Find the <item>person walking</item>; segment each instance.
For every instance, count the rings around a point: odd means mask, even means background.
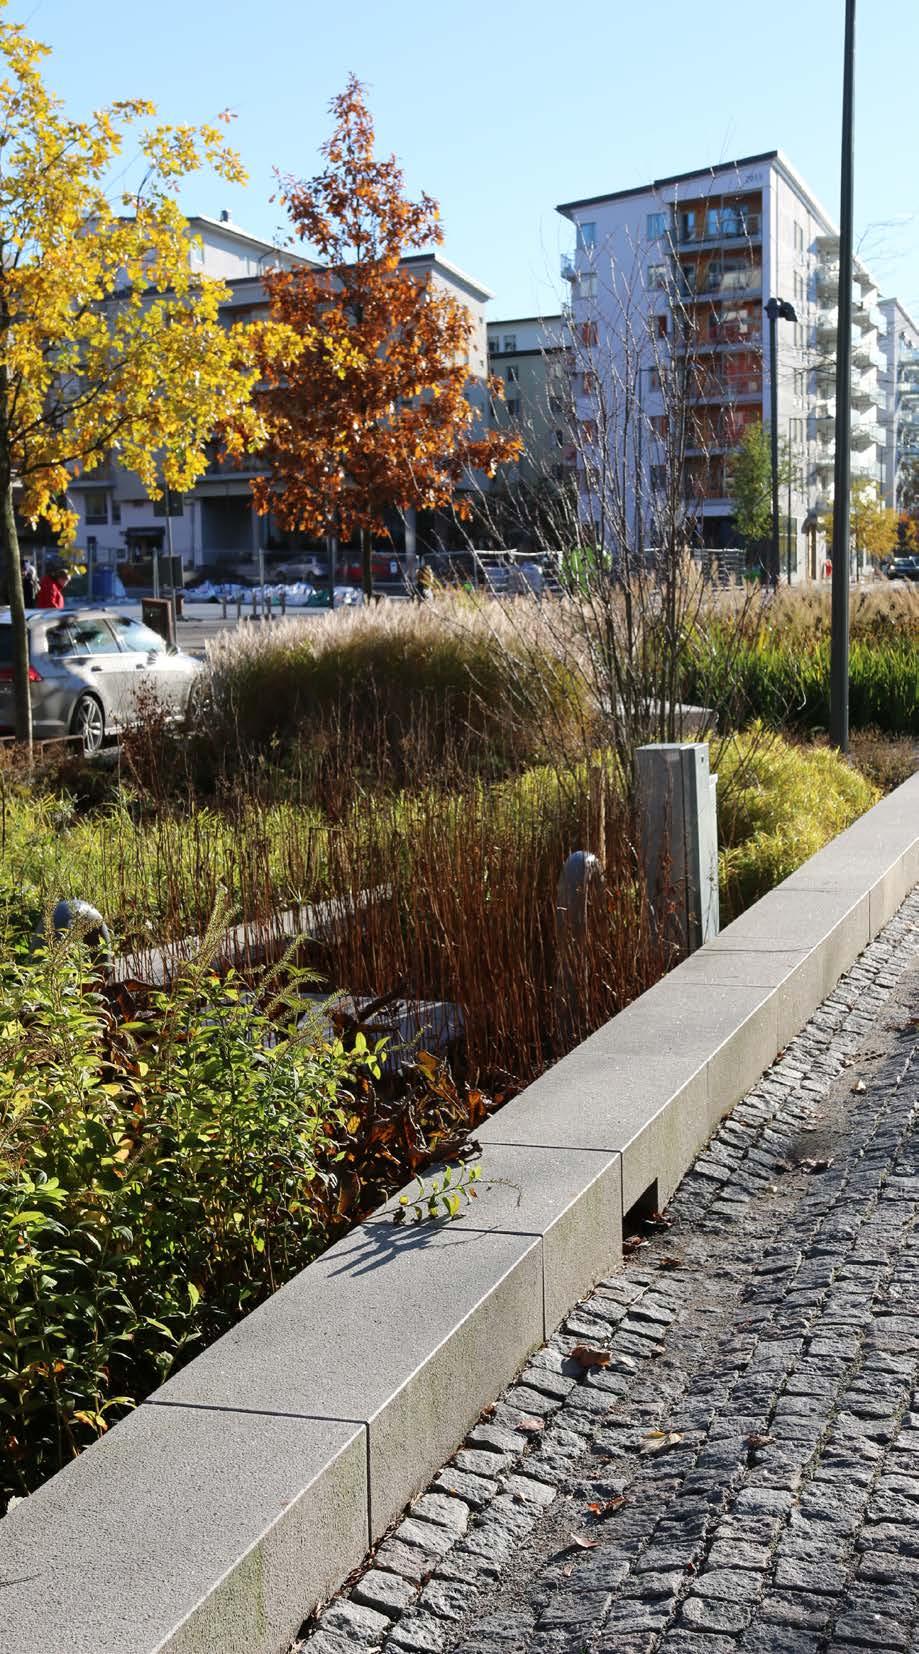
[[[51,609],[62,610],[65,605],[65,593],[70,581],[69,571],[64,567],[44,575],[39,585],[36,606],[42,609]]]
[[[31,560],[27,558],[22,562],[22,582],[24,602],[27,609],[33,608],[37,606],[39,590],[39,580],[36,568]]]

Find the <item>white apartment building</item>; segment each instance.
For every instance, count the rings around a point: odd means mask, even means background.
[[[661,355],[693,351],[692,432],[685,456],[685,488],[703,545],[720,549],[738,544],[730,486],[730,456],[749,422],[770,423],[769,357],[765,308],[772,296],[793,304],[798,320],[778,320],[778,431],[792,457],[792,488],[783,488],[782,568],[790,552],[793,573],[804,573],[806,548],[811,572],[818,572],[816,516],[832,492],[838,235],[831,219],[781,152],[774,151],[563,204],[557,210],[575,226],[575,251],[561,263],[571,291],[571,320],[581,353],[586,345],[601,375],[622,356],[622,328],[648,345],[652,366],[640,375],[642,426],[651,430],[640,464],[650,496],[661,482],[653,444],[664,441],[668,408],[660,380]],[[886,364],[878,346],[885,327],[871,275],[858,263],[854,282],[852,472],[881,482],[884,445],[879,377]]]
[[[896,510],[900,504],[900,483],[904,466],[911,461],[919,461],[919,328],[899,300],[895,298],[881,301],[880,308],[888,325],[882,346],[887,364],[881,381],[885,398],[886,456],[883,489],[885,505]]]
[[[256,473],[255,462],[220,462],[216,450],[205,473],[188,493],[151,501],[136,475],[123,469],[114,458],[90,475],[83,474],[69,485],[68,495],[80,517],[76,544],[92,556],[98,566],[147,562],[154,552],[180,556],[187,570],[256,560],[260,551],[283,553],[291,543],[272,516],[259,517],[252,507],[250,481]],[[194,269],[225,282],[231,292],[221,311],[228,324],[249,322],[267,315],[268,303],[262,277],[266,270],[282,265],[318,266],[243,231],[224,214],[220,219],[198,216],[189,219],[189,258]],[[487,370],[485,307],[492,294],[445,259],[433,253],[407,256],[401,263],[407,270],[426,275],[467,307],[472,323],[468,354],[471,383],[483,385]]]

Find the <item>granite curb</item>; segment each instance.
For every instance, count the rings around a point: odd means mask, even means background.
[[[451,1226],[397,1230],[385,1209],[346,1237],[155,1394],[133,1416],[13,1511],[0,1528],[4,1654],[64,1646],[80,1654],[281,1654],[310,1610],[340,1584],[463,1440],[475,1421],[592,1286],[621,1262],[622,1229],[632,1213],[665,1203],[719,1122],[753,1086],[919,880],[919,775],[911,779],[490,1120],[481,1134],[486,1175],[475,1210]]]

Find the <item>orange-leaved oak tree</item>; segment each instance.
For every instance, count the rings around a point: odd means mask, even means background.
[[[320,261],[272,271],[264,277],[276,339],[300,338],[302,346],[293,361],[286,343],[278,351],[269,335],[255,350],[262,376],[259,409],[269,435],[261,454],[269,471],[252,484],[257,511],[274,514],[285,530],[349,540],[360,533],[365,592],[371,592],[371,536],[389,537],[386,512],[452,507],[463,518],[471,509],[458,488],[469,471],[490,474],[521,451],[518,436],[486,425],[467,397],[473,324],[469,310],[437,282],[429,264],[403,265],[407,253],[443,242],[437,204],[426,194],[414,203],[405,197],[403,173],[395,157],[377,159],[373,123],[360,82],[354,76],[331,104],[334,131],[322,148],[325,170],[308,181],[282,180],[280,197],[292,225],[290,241],[310,247]],[[493,396],[502,394],[499,382],[488,386]]]
[[[65,494],[70,477],[115,457],[152,493],[190,487],[208,463],[207,444],[218,421],[233,424],[226,446],[258,445],[262,432],[249,395],[254,379],[243,331],[221,327],[218,309],[228,290],[220,283],[193,272],[188,225],[172,194],[178,180],[204,166],[235,182],[245,176],[220,127],[156,125],[153,106],[143,100],[118,101],[83,122],[69,117],[41,78],[46,48],[28,37],[20,25],[0,21],[0,567],[10,607],[16,736],[31,742],[28,642],[15,509],[30,522],[43,518],[66,544],[77,526]],[[139,191],[110,197],[107,186],[129,131],[145,176]]]

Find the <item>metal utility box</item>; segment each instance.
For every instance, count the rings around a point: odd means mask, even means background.
[[[717,777],[711,775],[707,743],[656,743],[636,749],[637,810],[641,850],[651,901],[659,915],[672,915],[666,926],[689,953],[719,933],[717,802],[716,797]]]

